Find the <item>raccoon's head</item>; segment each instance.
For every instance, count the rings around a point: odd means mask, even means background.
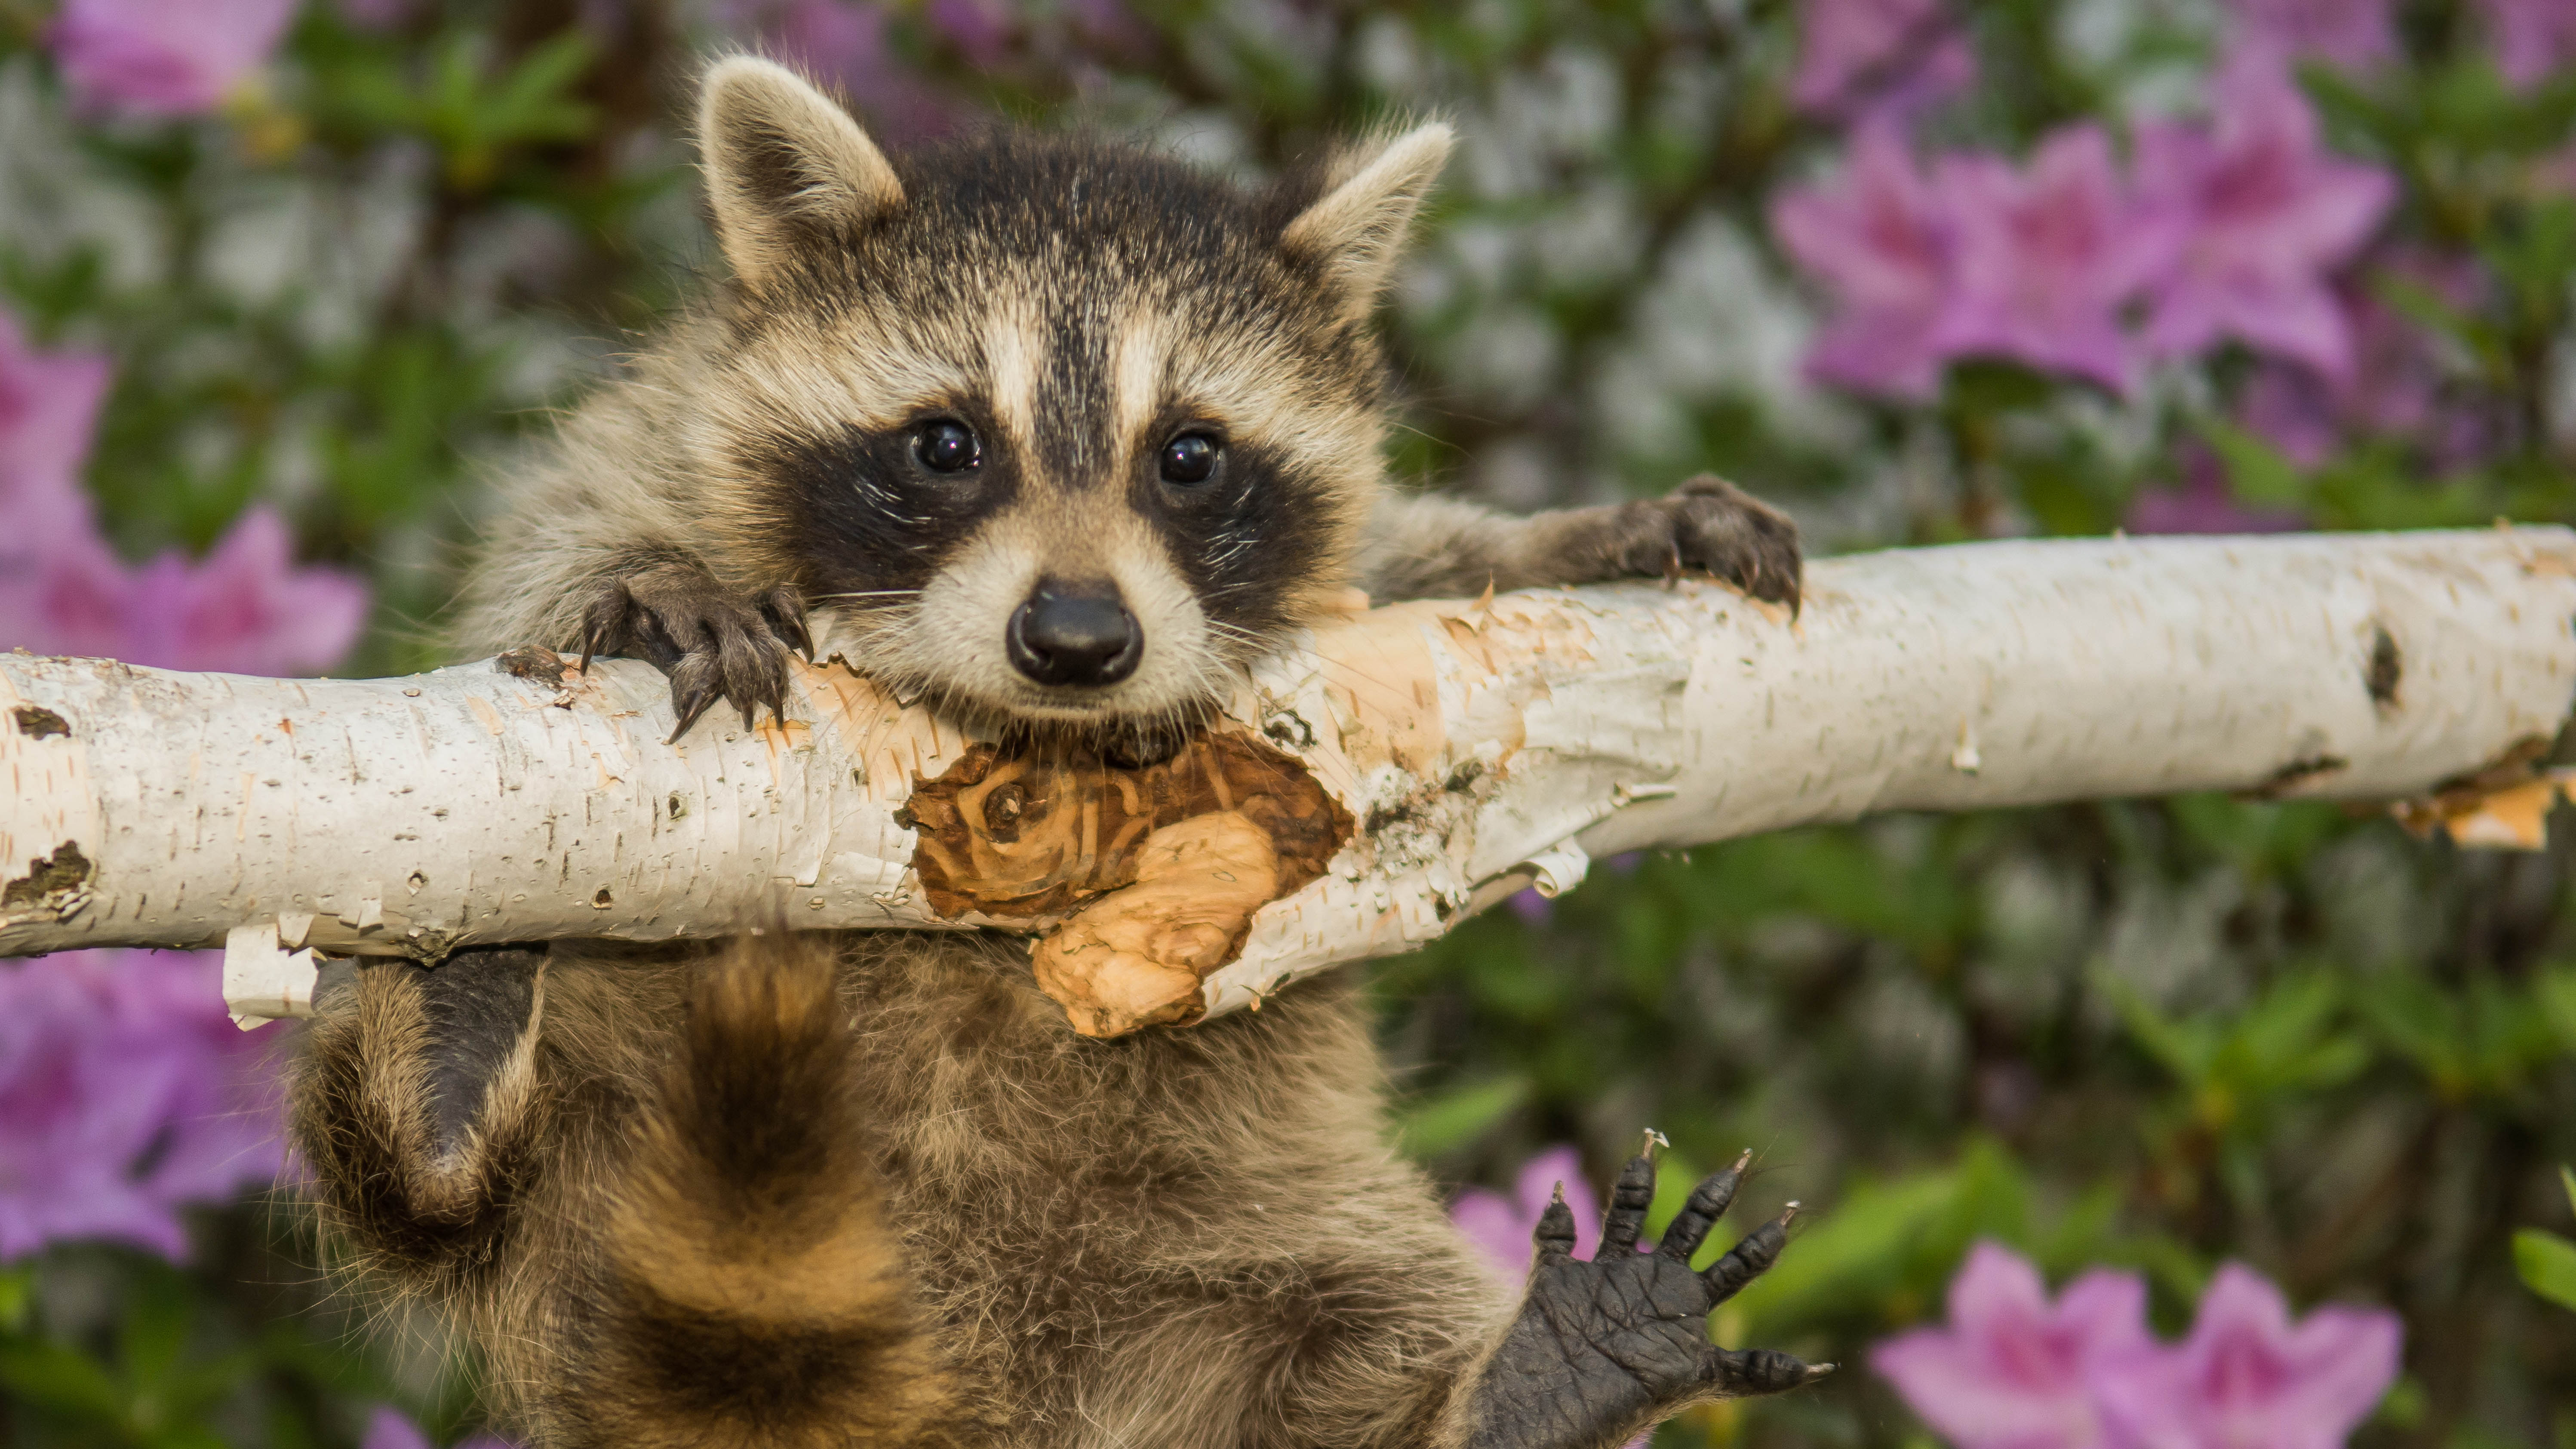
[[[1063,139],[994,135],[888,159],[842,108],[778,65],[740,57],[714,67],[701,100],[701,145],[718,238],[735,274],[721,355],[711,361],[696,430],[730,486],[720,528],[763,574],[795,584],[831,616],[831,646],[901,692],[1024,730],[1104,739],[1163,736],[1230,696],[1240,669],[1335,599],[1381,469],[1383,365],[1369,326],[1375,298],[1451,140],[1438,124],[1358,147],[1272,190],[1248,192],[1151,153]]]

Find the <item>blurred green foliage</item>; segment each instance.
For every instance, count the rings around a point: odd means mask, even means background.
[[[1603,867],[1541,922],[1499,911],[1374,974],[1404,1104],[1399,1141],[1447,1181],[1497,1181],[1544,1143],[1577,1141],[1604,1177],[1648,1123],[1673,1139],[1660,1222],[1691,1169],[1758,1153],[1739,1224],[1806,1203],[1793,1251],[1719,1320],[1720,1333],[1855,1366],[1820,1391],[1703,1414],[1666,1429],[1665,1444],[1899,1445],[1921,1432],[1859,1365],[1867,1342],[1931,1314],[1968,1243],[1999,1238],[2059,1275],[2098,1261],[2146,1270],[2171,1328],[2220,1260],[2248,1260],[2303,1302],[2347,1296],[2404,1314],[2408,1379],[2361,1443],[2576,1445],[2576,1319],[2529,1293],[2576,1294],[2554,1165],[2576,1158],[2576,951],[2564,844],[2530,856],[2470,855],[2322,806],[2195,797],[1801,831]],[[2394,167],[2407,186],[2398,231],[2475,274],[2456,294],[2371,264],[2356,281],[2436,345],[2442,406],[2480,423],[2465,453],[2363,423],[2304,465],[2236,416],[2239,355],[2125,401],[2003,363],[1961,366],[1922,408],[1822,395],[1796,372],[1806,299],[1764,230],[1766,198],[1831,161],[1841,138],[1788,104],[1798,15],[1781,0],[1504,0],[1382,6],[1153,0],[1086,45],[1065,40],[1067,7],[1026,0],[1004,53],[976,67],[924,9],[897,6],[894,54],[951,112],[1140,132],[1250,176],[1386,112],[1439,108],[1467,139],[1388,324],[1408,398],[1398,469],[1518,507],[1646,494],[1711,468],[1792,505],[1822,548],[2111,529],[2206,447],[2243,503],[2295,508],[2325,528],[2576,519],[2569,394],[2576,76],[2514,92],[2470,42],[2465,5],[2409,0],[2409,63],[2369,81],[2308,74],[2338,145]],[[41,340],[105,346],[120,370],[87,478],[125,549],[202,548],[253,498],[287,509],[309,555],[365,568],[388,606],[350,672],[394,672],[431,660],[459,546],[533,428],[686,290],[705,250],[673,121],[712,19],[648,0],[422,0],[382,27],[308,5],[265,86],[203,123],[96,122],[70,114],[38,44],[42,7],[0,5],[0,296]],[[190,1267],[79,1247],[0,1274],[0,1445],[349,1445],[372,1402],[390,1398],[451,1436],[471,1415],[439,1348],[410,1327],[362,1338],[280,1219],[249,1209],[210,1216]],[[2207,9],[2145,0],[2000,0],[1971,8],[1985,80],[1935,123],[1949,137],[2018,150],[2049,126],[2186,85],[2211,48]]]

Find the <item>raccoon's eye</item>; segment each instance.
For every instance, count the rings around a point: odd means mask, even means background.
[[[976,467],[980,461],[980,445],[974,433],[962,423],[947,418],[924,424],[915,435],[913,444],[916,456],[925,467],[939,473],[956,473]]]
[[[1178,435],[1165,444],[1160,454],[1160,476],[1165,482],[1185,486],[1205,483],[1215,474],[1221,449],[1216,439],[1204,433],[1191,432]]]

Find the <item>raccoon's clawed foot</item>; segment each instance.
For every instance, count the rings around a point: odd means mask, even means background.
[[[1704,1271],[1693,1271],[1689,1260],[1736,1193],[1747,1158],[1701,1182],[1651,1253],[1635,1250],[1654,1187],[1655,1167],[1646,1155],[1628,1162],[1614,1189],[1600,1248],[1589,1262],[1573,1258],[1574,1221],[1561,1196],[1542,1216],[1535,1235],[1538,1251],[1518,1317],[1477,1381],[1469,1408],[1468,1444],[1477,1449],[1582,1449],[1614,1444],[1691,1403],[1714,1398],[1774,1393],[1815,1381],[1833,1371],[1772,1350],[1722,1350],[1707,1341],[1706,1316],[1771,1266],[1784,1246],[1789,1213],[1764,1224]]]
[[[1705,572],[1733,583],[1756,599],[1798,607],[1803,559],[1794,520],[1715,475],[1700,475],[1663,498],[1598,510],[1600,536],[1593,545],[1605,555],[1611,577],[1661,576],[1672,579],[1690,571]]]
[[[730,591],[695,569],[665,566],[605,578],[596,583],[583,611],[584,667],[598,654],[637,654],[668,674],[677,722],[670,738],[676,742],[719,697],[740,711],[746,730],[754,724],[758,707],[765,704],[783,723],[790,650],[813,653],[803,600],[793,588],[781,586],[754,598]]]

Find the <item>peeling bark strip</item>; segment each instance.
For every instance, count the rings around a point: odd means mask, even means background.
[[[1010,759],[836,665],[802,670],[785,726],[704,721],[673,747],[665,681],[642,663],[606,661],[587,674],[529,652],[398,681],[272,681],[0,654],[0,953],[100,945],[209,946],[238,934],[283,961],[291,951],[438,956],[464,942],[713,936],[765,921],[834,928],[994,925],[1041,934],[1032,965],[1082,1029],[1103,1034],[1247,1006],[1307,971],[1420,943],[1521,885],[1567,889],[1594,853],[1696,843],[1896,808],[1946,810],[2206,789],[2354,799],[2433,798],[2416,816],[2472,838],[2527,838],[2554,785],[2529,786],[2576,698],[2576,533],[2536,528],[2413,535],[2023,542],[1893,552],[1817,562],[1798,622],[1713,584],[1625,585],[1390,607],[1350,617],[1253,672],[1218,730],[1178,760],[1146,770]],[[269,1002],[293,1000],[293,984],[242,947]]]

